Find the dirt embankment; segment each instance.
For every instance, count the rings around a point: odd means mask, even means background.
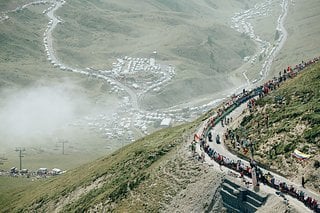
[[[189,177],[191,182],[187,185],[174,196],[169,204],[165,205],[163,212],[222,212],[224,209],[222,203],[222,199],[220,193],[220,187],[224,177],[224,174],[220,172],[213,168],[213,165],[209,165],[206,163],[202,163],[193,157],[186,144],[182,149],[184,154],[180,156],[190,169],[196,172]]]

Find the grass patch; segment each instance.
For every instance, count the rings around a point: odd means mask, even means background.
[[[304,135],[304,138],[308,141],[306,142],[316,143],[314,142],[319,141],[320,135],[320,126],[316,126],[310,129],[305,131],[303,137]],[[319,148],[319,143],[318,146]]]

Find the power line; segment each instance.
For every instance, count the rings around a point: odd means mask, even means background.
[[[22,159],[24,156],[23,157],[23,152],[24,152],[27,150],[23,147],[19,147],[14,150],[17,152],[19,152],[20,168],[20,172],[22,169]]]

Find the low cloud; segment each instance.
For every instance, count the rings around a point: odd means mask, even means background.
[[[7,145],[32,143],[33,139],[43,138],[52,136],[56,131],[67,126],[75,120],[83,115],[90,105],[88,100],[84,97],[72,86],[68,82],[64,82],[58,85],[37,86],[20,90],[2,92],[1,96],[0,113],[0,145]]]

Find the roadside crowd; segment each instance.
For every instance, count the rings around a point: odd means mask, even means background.
[[[287,194],[297,199],[305,204],[309,208],[315,212],[320,213],[320,202],[310,196],[306,192],[297,189],[293,186],[275,179],[268,171],[265,175],[259,167],[256,164],[252,159],[249,166],[245,165],[241,160],[236,161],[228,158],[220,154],[210,147],[208,143],[212,141],[211,129],[220,122],[221,122],[222,127],[230,121],[227,117],[230,113],[242,104],[248,101],[248,107],[250,111],[254,104],[254,98],[260,98],[267,95],[278,87],[289,78],[293,78],[300,72],[310,65],[316,63],[320,60],[320,56],[306,62],[303,61],[292,68],[290,66],[279,73],[279,76],[272,79],[250,91],[243,90],[241,94],[234,95],[219,108],[216,114],[210,118],[204,127],[203,131],[194,135],[194,139],[191,145],[191,148],[194,153],[196,152],[196,143],[200,143],[200,149],[203,151],[198,160],[205,161],[205,153],[213,160],[215,160],[220,166],[222,165],[240,173],[240,177],[246,176],[252,178],[252,170],[254,170],[258,182],[265,184],[277,190],[280,190],[281,195],[283,194]],[[220,144],[220,138],[216,138],[216,142]]]

